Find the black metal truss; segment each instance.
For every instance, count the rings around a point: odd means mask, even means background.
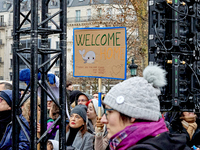
[[[38,0],[31,0],[31,7],[26,15],[22,11],[20,6],[23,1],[19,0],[14,0],[13,3],[13,66],[13,107],[12,114],[13,112],[12,123],[13,121],[12,145],[13,149],[18,149],[19,137],[18,137],[20,128],[24,131],[27,138],[30,142],[30,146],[31,150],[37,150],[37,144],[40,143],[40,149],[46,149],[47,141],[47,133],[51,129],[47,130],[47,96],[50,96],[53,101],[57,104],[60,109],[60,116],[51,127],[55,125],[59,124],[59,136],[61,137],[59,141],[59,149],[65,150],[66,132],[66,65],[66,21],[67,9],[66,0],[60,0],[60,10],[54,14],[50,16],[48,14],[48,10],[49,0],[41,0],[41,10],[42,14],[41,23],[38,23]],[[60,70],[59,102],[50,89],[50,87],[47,81],[47,74],[49,70],[53,67],[57,60],[60,60],[60,65],[59,72]],[[30,69],[31,73],[31,80],[26,89],[23,95],[19,99],[19,74],[20,70],[19,63],[21,61]],[[31,108],[30,131],[31,135],[29,138],[26,132],[22,126],[24,122],[20,120],[19,116],[21,113],[20,108],[29,97],[31,98]],[[39,139],[37,136],[37,107],[38,87],[42,88],[41,93],[41,135]],[[48,47],[48,36],[52,34],[59,34],[60,40],[60,44],[59,49],[52,49]],[[31,42],[30,47],[26,48],[20,48],[20,40],[23,33],[30,35]],[[55,25],[56,29],[48,29],[48,23],[50,21]],[[29,60],[22,55],[25,53],[30,53],[31,59]],[[55,16],[59,16],[59,24],[53,20]],[[30,22],[30,27],[24,28],[25,22]],[[30,87],[31,91],[29,95],[25,99],[25,95]],[[38,75],[39,71],[41,74],[41,84],[38,80]],[[38,41],[40,35],[41,41],[41,47],[38,47]],[[38,59],[39,55],[41,57],[42,63],[38,65]],[[48,57],[50,54],[54,54],[54,56],[50,58]],[[51,92],[48,94],[48,88]],[[51,97],[50,93],[53,95]]]

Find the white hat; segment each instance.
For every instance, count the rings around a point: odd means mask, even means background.
[[[51,142],[53,146],[53,150],[59,150],[59,142],[56,140],[47,140]]]
[[[165,76],[167,72],[160,67],[156,65],[153,66],[148,66],[143,72],[143,77],[133,77],[118,84],[113,87],[106,95],[104,101],[104,103],[112,108],[125,115],[138,119],[154,121],[158,121],[160,116],[160,105],[158,97],[159,94],[160,96],[160,90],[159,88],[164,86],[167,84]]]

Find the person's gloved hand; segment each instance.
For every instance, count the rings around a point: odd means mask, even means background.
[[[101,116],[100,119],[98,116],[97,118],[96,124],[97,130],[97,132],[101,132],[104,126],[105,125],[101,123]]]
[[[48,80],[50,84],[54,84],[55,82],[55,75],[53,74],[48,74],[47,77],[48,75]]]

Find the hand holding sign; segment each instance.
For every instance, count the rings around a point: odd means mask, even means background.
[[[101,123],[101,117],[97,117],[96,126],[99,132],[101,132],[104,126],[105,125]]]

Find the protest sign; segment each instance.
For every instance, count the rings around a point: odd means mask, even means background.
[[[107,27],[103,28],[75,28],[73,32],[73,77],[90,77],[99,78],[120,79],[126,79],[126,66],[127,60],[126,31],[125,27]]]

